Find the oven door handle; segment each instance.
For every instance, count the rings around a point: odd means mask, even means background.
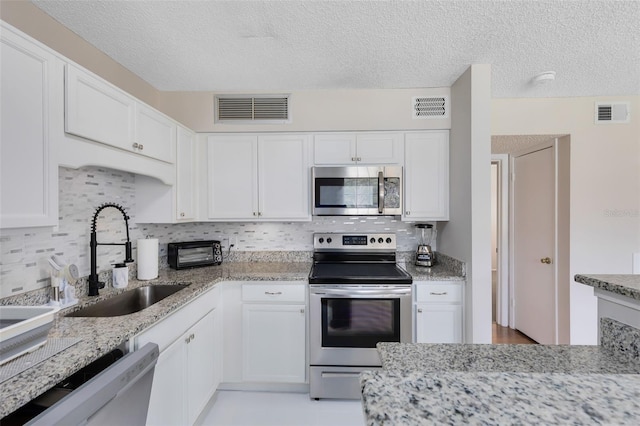
[[[404,288],[395,288],[373,289],[334,288],[328,289],[311,289],[311,295],[319,295],[331,297],[335,296],[338,297],[347,297],[370,296],[382,296],[411,295],[411,287]]]

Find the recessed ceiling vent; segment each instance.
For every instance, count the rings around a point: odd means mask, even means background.
[[[595,107],[595,124],[610,123],[628,123],[630,119],[630,102],[596,102]]]
[[[249,123],[261,124],[270,123],[268,124],[290,123],[289,95],[220,95],[215,97],[215,122],[224,123],[251,124]]]
[[[449,100],[447,96],[443,96],[439,97],[412,97],[412,118],[417,119],[424,119],[447,118],[449,115]]]

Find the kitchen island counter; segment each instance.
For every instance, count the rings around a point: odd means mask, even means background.
[[[238,262],[224,264],[217,266],[177,271],[169,269],[160,271],[158,278],[148,281],[130,280],[127,288],[119,290],[111,287],[100,290],[100,296],[89,298],[84,291],[77,306],[64,309],[58,312],[48,336],[50,342],[63,338],[79,339],[79,342],[24,371],[0,383],[0,419],[33,399],[82,368],[121,345],[155,323],[179,309],[220,282],[227,281],[306,281],[312,264],[305,262]],[[186,288],[139,312],[124,316],[96,318],[76,317],[64,317],[69,313],[117,294],[138,287],[158,284],[190,284]],[[20,358],[5,364],[0,368],[11,369],[13,363],[19,362]]]
[[[574,278],[576,282],[580,283],[599,289],[640,301],[640,274],[613,274],[589,275],[577,274]]]
[[[636,424],[640,415],[640,357],[637,344],[640,339],[640,330],[607,318],[602,320],[602,346],[533,345],[415,344],[379,343],[377,347],[382,359],[383,370],[361,373],[362,398],[367,425],[437,424],[442,423],[539,424]]]

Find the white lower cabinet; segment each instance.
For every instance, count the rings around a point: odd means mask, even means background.
[[[242,285],[242,382],[285,383],[305,383],[307,366],[306,353],[306,284],[297,283],[247,283]]]
[[[305,304],[288,305],[274,304],[257,304],[251,303],[243,305],[242,319],[243,323],[243,380],[253,382],[271,382],[304,383],[306,378],[305,343]]]
[[[196,299],[167,318],[143,332],[134,339],[134,347],[138,348],[149,342],[156,342],[160,348],[160,356],[155,369],[147,419],[147,425],[193,425],[213,395],[220,381],[222,344],[220,310],[217,306],[218,300],[218,289],[214,288]]]
[[[463,343],[463,282],[434,282],[414,282],[415,305],[414,309],[415,327],[415,342],[420,343]]]

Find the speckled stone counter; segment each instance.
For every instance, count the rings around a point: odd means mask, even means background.
[[[636,425],[640,416],[640,375],[567,374],[467,372],[406,373],[379,371],[361,373],[364,410],[367,425],[491,424],[631,424]]]
[[[383,370],[361,373],[362,396],[367,425],[389,425],[457,423],[507,424],[637,424],[640,414],[640,358],[637,353],[639,330],[606,317],[600,321],[607,332],[602,335],[602,346],[438,344],[421,344],[379,343],[377,347],[381,357]]]
[[[400,264],[413,278],[413,282],[420,281],[455,281],[457,282],[466,280],[464,276],[460,275],[455,271],[451,269],[446,265],[438,264],[431,267],[419,267],[411,263]]]
[[[589,286],[640,301],[640,275],[625,274],[615,275],[581,275],[579,274],[574,277],[575,281]]]
[[[383,370],[400,372],[443,372],[447,371],[468,372],[508,372],[585,374],[589,373],[610,374],[640,374],[640,359],[632,359],[599,346],[539,345],[511,344],[507,345],[455,344],[405,344],[384,342],[377,345],[381,357]]]
[[[180,271],[162,270],[158,278],[150,281],[130,280],[128,288],[124,290],[118,290],[111,288],[100,289],[100,296],[93,298],[86,296],[80,297],[80,305],[62,310],[57,314],[48,338],[68,337],[73,338],[81,338],[80,342],[27,370],[0,384],[0,419],[36,397],[88,364],[112,350],[222,281],[292,281],[307,280],[311,265],[307,262],[290,263],[282,262],[271,263],[228,263],[218,266]],[[97,302],[129,289],[152,284],[190,284],[188,287],[137,313],[118,317],[100,318],[68,318],[64,315],[89,304]]]

